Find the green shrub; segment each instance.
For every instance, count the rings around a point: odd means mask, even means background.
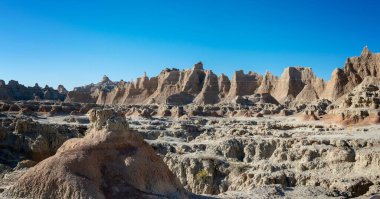
[[[207,176],[208,178],[208,174],[209,175],[207,170],[203,169],[204,170],[200,170],[196,175],[196,180],[199,181],[204,181]]]

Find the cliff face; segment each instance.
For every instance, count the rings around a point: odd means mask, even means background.
[[[326,88],[322,96],[330,100],[335,100],[339,98],[345,94],[351,91],[351,90],[362,82],[364,78],[368,76],[373,77],[379,77],[380,67],[380,53],[375,54],[370,51],[366,46],[359,57],[348,58],[343,68],[344,69],[337,69],[333,71],[331,80],[327,83]]]
[[[233,99],[238,96],[251,95],[255,93],[257,89],[260,85],[263,77],[260,75],[256,73],[250,71],[248,74],[244,74],[244,73],[241,69],[240,71],[236,71],[232,78],[231,83],[231,87],[227,96],[225,100],[229,101]]]
[[[219,102],[220,101],[219,90],[219,84],[218,77],[211,71],[206,71],[206,74],[204,83],[203,87],[201,91],[197,96],[194,101],[194,103],[199,104],[215,104]]]
[[[228,77],[223,74],[222,74],[218,77],[218,81],[219,93],[220,98],[224,98],[228,93],[230,89],[231,85],[231,83]]]
[[[68,92],[66,97],[65,102],[75,102],[92,103],[96,103],[98,100],[98,98],[104,98],[105,96],[104,92],[110,92],[116,85],[116,83],[111,81],[107,76],[104,76],[102,80],[99,83],[95,84],[91,84],[80,87],[77,87],[73,89],[73,91]]]
[[[259,87],[257,90],[257,93],[270,93],[272,92],[275,85],[277,84],[278,78],[268,71],[267,71],[263,78]]]
[[[16,81],[12,80],[7,84],[2,80],[0,80],[0,99],[3,100],[59,100],[63,101],[65,99],[67,91],[62,85],[59,86],[57,90],[51,87],[47,86],[43,88],[41,87],[37,84],[36,83],[34,87],[27,87],[21,84],[20,84]]]
[[[134,82],[128,82],[120,81],[111,91],[103,90],[97,100],[97,104],[142,104],[157,88],[157,78],[149,78],[145,75],[139,78]]]
[[[272,94],[280,103],[296,101],[308,102],[316,100],[319,98],[318,92],[324,88],[323,80],[316,77],[311,68],[297,67],[289,67],[284,70],[281,77],[278,80],[273,90]]]
[[[102,92],[97,101],[98,104],[150,104],[154,103],[161,104],[167,103],[168,104],[178,104],[178,105],[191,103],[193,102],[201,104],[213,104],[219,102],[219,85],[217,76],[210,71],[203,70],[203,65],[200,61],[191,69],[181,71],[177,69],[165,69],[156,77],[149,78],[146,76],[139,78],[134,82],[130,83],[120,82],[115,88],[108,92]]]

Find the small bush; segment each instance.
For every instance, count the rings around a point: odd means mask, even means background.
[[[208,178],[208,171],[204,169],[202,170],[200,170],[196,175],[196,180],[199,181],[204,181],[207,176]]]

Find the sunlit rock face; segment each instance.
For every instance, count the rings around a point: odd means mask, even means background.
[[[11,197],[32,198],[125,198],[125,196],[137,198],[187,198],[187,194],[177,179],[160,158],[155,153],[153,149],[144,141],[140,135],[128,128],[128,124],[124,117],[121,116],[112,110],[102,110],[98,109],[90,111],[89,116],[91,123],[91,128],[84,138],[71,139],[67,141],[60,147],[55,155],[44,160],[34,167],[30,169],[16,182],[14,186],[7,190],[6,195]]]

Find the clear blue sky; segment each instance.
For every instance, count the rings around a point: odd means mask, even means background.
[[[33,85],[36,81],[41,85],[49,84],[55,87],[60,83],[70,89],[77,86],[99,81],[105,73],[113,80],[130,80],[142,75],[145,70],[149,76],[157,75],[164,67],[188,68],[198,61],[203,61],[206,69],[212,69],[216,74],[224,73],[231,76],[236,69],[250,70],[264,74],[267,69],[279,76],[285,67],[298,65],[312,67],[318,76],[329,79],[333,68],[342,67],[347,57],[359,55],[364,45],[368,45],[371,50],[380,52],[380,1],[372,0],[349,1],[317,0],[262,1],[246,0],[190,0],[184,1],[162,0],[107,1],[67,0],[63,1],[53,0],[0,0],[0,79],[8,80],[15,79],[24,84]]]

